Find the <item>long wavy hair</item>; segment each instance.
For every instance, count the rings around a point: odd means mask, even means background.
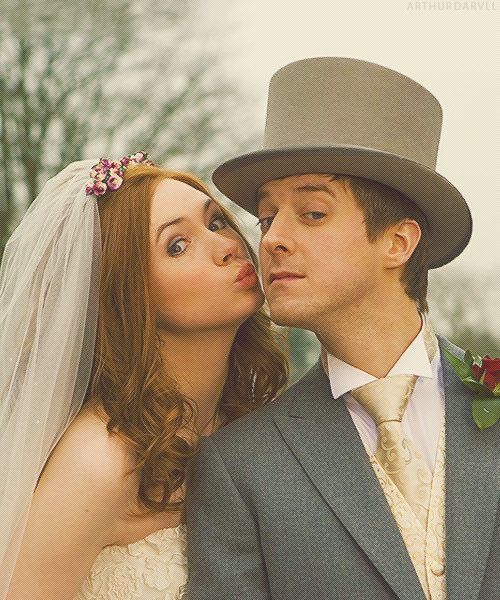
[[[148,514],[183,509],[183,500],[172,501],[171,497],[184,483],[187,464],[196,451],[198,437],[193,425],[197,410],[195,403],[182,393],[164,368],[159,348],[160,343],[150,285],[150,254],[149,227],[152,196],[160,180],[170,178],[183,182],[213,198],[219,205],[230,227],[242,235],[234,216],[215,199],[203,182],[191,174],[147,165],[138,165],[129,168],[119,189],[97,199],[101,223],[102,249],[97,336],[90,381],[84,403],[95,402],[107,423],[107,430],[119,436],[132,451],[134,466],[126,475],[137,471],[139,478],[138,501]],[[264,307],[239,326],[230,352],[228,373],[219,405],[219,411],[227,423],[273,400],[286,385],[288,378],[288,363],[282,342],[277,338]],[[244,240],[253,261],[257,264],[256,252]],[[131,516],[145,516],[143,512]]]

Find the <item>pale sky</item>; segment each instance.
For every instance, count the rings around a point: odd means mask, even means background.
[[[226,71],[254,97],[256,131],[263,134],[269,79],[278,68],[292,61],[312,56],[344,56],[368,60],[399,71],[424,85],[439,99],[444,111],[443,124],[436,170],[454,184],[466,198],[473,216],[474,228],[470,244],[452,264],[457,267],[474,268],[500,269],[500,67],[500,0],[493,2],[408,2],[404,0],[384,0],[380,2],[362,2],[310,0],[301,3],[288,0],[209,0],[202,9],[201,22],[214,31],[218,39],[217,50]]]

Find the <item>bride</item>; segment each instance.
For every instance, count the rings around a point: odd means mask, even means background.
[[[186,536],[183,512],[186,467],[197,446],[198,439],[276,397],[287,382],[287,363],[274,339],[255,268],[256,257],[230,214],[195,176],[158,167],[142,151],[119,160],[75,161],[47,182],[7,242],[0,272],[0,600],[184,599],[187,575]]]

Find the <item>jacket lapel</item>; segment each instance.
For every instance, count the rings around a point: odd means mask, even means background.
[[[401,600],[425,600],[425,596],[398,528],[356,428],[342,398],[335,400],[331,394],[329,381],[319,361],[289,392],[292,397],[287,414],[281,413],[275,416],[275,421],[286,443],[324,499],[369,558],[373,564]]]
[[[470,405],[475,394],[463,384],[442,354],[442,359],[445,393],[446,437],[445,490],[446,564],[447,600],[476,600],[479,594],[493,537],[500,495],[500,426],[498,422],[493,426],[481,431],[474,422]],[[443,347],[462,359],[465,352],[438,335],[441,352]]]

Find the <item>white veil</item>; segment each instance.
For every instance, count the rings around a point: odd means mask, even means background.
[[[98,160],[86,160],[72,163],[47,182],[7,242],[0,270],[0,600],[4,600],[19,552],[34,489],[48,456],[81,407],[88,386],[93,359],[98,310],[101,245],[101,231],[96,196],[86,196],[85,187],[91,168]]]

